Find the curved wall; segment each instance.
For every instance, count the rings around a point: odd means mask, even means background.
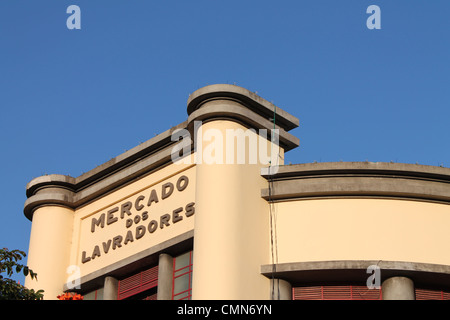
[[[448,168],[408,164],[357,162],[348,162],[303,164],[280,167],[276,175],[265,175],[270,187],[262,190],[262,197],[272,203],[272,213],[276,219],[275,269],[271,263],[262,266],[262,274],[288,280],[293,284],[337,282],[365,282],[368,277],[366,270],[371,264],[380,267],[382,280],[395,276],[408,276],[418,285],[450,287],[450,172]]]
[[[349,260],[373,260],[404,261],[450,265],[450,255],[442,253],[449,252],[450,246],[450,206],[445,204],[405,200],[383,199],[337,199],[301,200],[277,203],[275,207],[277,218],[278,263],[310,261]]]

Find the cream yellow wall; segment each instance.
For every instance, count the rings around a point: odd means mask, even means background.
[[[260,266],[270,258],[269,249],[270,243],[267,237],[269,230],[269,219],[267,202],[261,198],[261,189],[267,187],[267,181],[261,177],[260,170],[264,166],[258,163],[254,164],[229,164],[207,163],[197,164],[196,204],[197,208],[194,234],[193,299],[268,299],[270,295],[270,285],[269,280],[260,274]],[[240,129],[246,130],[243,126],[234,122],[223,120],[216,120],[202,125],[203,134],[210,129],[216,130],[226,137],[226,130]],[[203,141],[203,152],[208,153],[208,146],[215,142],[213,138],[209,141]]]
[[[67,275],[66,271],[69,265],[70,249],[72,237],[73,221],[73,211],[67,208],[56,206],[47,206],[36,209],[33,215],[33,220],[30,237],[30,241],[27,265],[33,272],[37,273],[37,280],[26,277],[25,286],[36,291],[41,289],[44,290],[44,299],[54,300],[57,296],[63,293],[63,285],[67,280]]]
[[[92,203],[76,210],[74,218],[74,232],[72,242],[71,263],[80,267],[81,276],[87,275],[98,270],[186,232],[193,230],[195,215],[186,216],[186,205],[195,202],[195,166],[182,164],[172,164],[116,191],[106,195]],[[161,195],[162,185],[169,181],[175,185],[180,176],[186,176],[189,180],[188,186],[182,191],[178,191],[176,187],[170,197],[162,200]],[[92,232],[92,218],[99,219],[101,215],[116,207],[118,211],[113,212],[112,216],[116,222],[109,224],[105,223],[104,227],[94,226],[94,232]],[[121,205],[128,201],[132,202],[133,206],[130,211],[132,215],[125,214],[123,219],[120,215]],[[145,233],[140,239],[136,239],[136,226],[145,226]],[[155,190],[159,201],[147,206],[152,190]],[[117,236],[122,236],[121,247],[113,248],[113,239]],[[145,206],[139,212],[134,205],[136,200],[141,194],[145,198],[137,204]],[[170,214],[169,226],[160,223],[160,216]],[[177,214],[182,218],[173,223],[173,211],[179,208],[184,209]],[[152,234],[148,227],[151,220],[157,221],[158,225]],[[127,228],[126,220],[136,218],[140,221]],[[124,244],[128,231],[131,231],[133,241]],[[91,257],[90,261],[83,263],[83,252],[85,252],[85,258]],[[142,212],[148,211],[148,217],[144,222]],[[99,249],[100,256],[94,253],[97,245]],[[108,252],[104,251],[103,244],[104,242]]]
[[[280,202],[274,205],[276,219],[278,263],[318,261],[341,260],[377,260],[417,262],[450,265],[450,227],[450,205],[427,202],[381,199],[317,199]]]

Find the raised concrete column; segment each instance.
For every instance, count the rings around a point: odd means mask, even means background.
[[[27,198],[24,208],[25,216],[32,221],[27,266],[36,273],[38,281],[29,277],[25,278],[25,286],[30,289],[39,290],[44,290],[44,299],[56,300],[58,295],[62,294],[64,290],[64,284],[68,282],[70,275],[67,271],[70,263],[70,249],[72,241],[72,235],[74,216],[74,211],[72,207],[72,187],[73,178],[62,175],[46,175],[32,180],[27,186]]]
[[[103,300],[117,300],[118,298],[118,282],[119,282],[116,278],[108,276],[106,276],[104,282],[104,287]]]
[[[270,299],[275,300],[292,300],[292,288],[291,284],[287,281],[280,279],[271,279],[270,285],[271,289],[271,294]]]
[[[167,254],[160,254],[159,258],[158,273],[157,300],[172,300],[173,271],[173,257]]]
[[[267,188],[267,180],[261,176],[261,169],[269,166],[269,159],[272,166],[282,165],[284,152],[298,146],[298,139],[284,131],[298,127],[298,119],[251,92],[236,86],[226,85],[213,85],[198,90],[191,94],[188,100],[188,126],[190,133],[194,135],[196,163],[196,188],[194,242],[193,251],[192,299],[220,299],[225,300],[268,299],[270,295],[270,280],[260,274],[261,265],[270,261],[270,236],[269,203],[261,197],[261,190]],[[274,123],[270,120],[275,118],[275,110],[277,134],[273,134]]]
[[[382,284],[382,294],[383,300],[415,300],[415,295],[414,284],[412,280],[406,277],[392,277],[385,280]]]
[[[196,211],[194,235],[193,286],[193,299],[267,299],[269,292],[269,280],[257,272],[262,262],[270,259],[268,235],[269,227],[268,204],[260,195],[261,189],[267,187],[267,182],[261,176],[261,164],[226,164],[225,159],[228,151],[225,143],[222,145],[215,141],[217,148],[214,153],[223,155],[222,163],[207,163],[208,159],[203,159],[203,163],[197,164],[196,203]],[[215,134],[217,139],[227,136],[228,130],[247,130],[242,125],[229,121],[222,120],[205,123],[202,127],[203,135]],[[212,144],[203,141],[203,149],[206,153],[210,149]],[[255,140],[258,136],[254,133],[250,133]],[[246,152],[247,160],[250,155]]]

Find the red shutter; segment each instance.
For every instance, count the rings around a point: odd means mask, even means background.
[[[118,290],[118,300],[124,299],[157,286],[158,278],[158,266],[156,266],[119,281]]]
[[[381,300],[382,296],[381,289],[368,289],[367,286],[313,286],[311,287],[294,287],[292,291],[293,295],[292,296],[293,300]],[[415,288],[415,292],[416,300],[450,300],[450,293],[440,290],[432,290]]]
[[[312,287],[293,287],[293,299],[296,300],[381,300],[381,289],[368,289],[367,286],[316,286]]]
[[[450,300],[450,293],[442,291],[443,290],[433,290],[417,289],[415,290],[416,300]]]
[[[352,300],[380,300],[382,299],[381,288],[377,289],[370,289],[369,290],[367,286],[352,286]]]
[[[293,288],[293,300],[323,300],[322,291],[322,287],[320,286],[317,286],[313,287],[297,287]]]

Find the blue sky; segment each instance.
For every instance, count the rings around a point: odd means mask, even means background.
[[[0,227],[0,246],[27,251],[31,224],[23,215],[26,184],[35,177],[53,173],[77,176],[187,119],[186,102],[190,93],[206,85],[218,83],[236,84],[253,91],[299,118],[301,126],[291,132],[300,139],[301,146],[286,155],[286,163],[341,161],[390,161],[450,167],[449,137],[450,31],[450,0],[389,0],[283,0],[279,1],[253,0],[167,0],[163,1],[145,0],[88,0],[1,0],[0,5],[0,109],[1,174],[0,193],[2,220]],[[81,30],[68,30],[66,8],[73,3],[81,8]],[[368,6],[373,4],[381,8],[381,30],[369,30],[366,25]]]

